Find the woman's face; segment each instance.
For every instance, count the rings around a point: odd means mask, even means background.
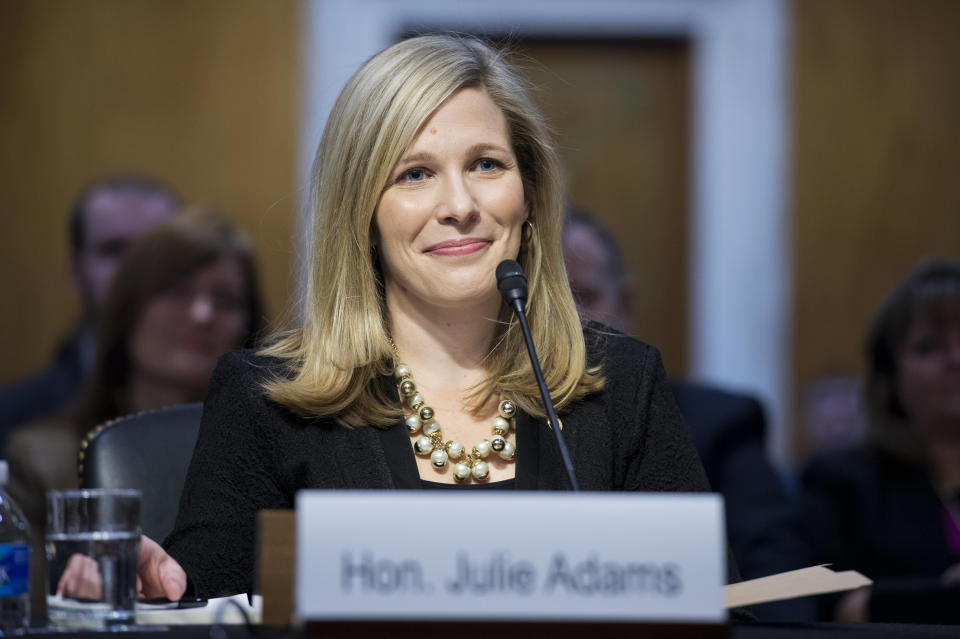
[[[511,144],[504,115],[483,90],[469,88],[458,91],[433,113],[392,171],[375,213],[376,243],[384,273],[389,304],[409,302],[419,307],[460,308],[499,302],[494,269],[503,259],[516,259],[520,246],[522,226],[527,217],[522,179]]]
[[[929,318],[920,317],[914,319],[907,330],[904,341],[898,352],[898,368],[897,391],[901,403],[907,416],[921,434],[936,434],[929,429],[949,428],[955,437],[960,435],[960,318],[954,317],[947,321],[935,321]]]
[[[225,255],[217,261],[202,268],[170,288],[148,299],[135,326],[131,339],[130,351],[135,374],[203,392],[219,356],[225,352],[239,346],[247,331],[247,301],[244,276],[238,258]]]

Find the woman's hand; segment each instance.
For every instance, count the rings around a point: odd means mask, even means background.
[[[179,600],[183,595],[186,589],[187,581],[185,571],[171,556],[167,554],[159,544],[146,536],[141,535],[139,556],[137,572],[137,587],[138,597],[150,599],[164,597],[173,601]]]
[[[88,556],[75,552],[68,560],[57,586],[57,593],[65,598],[100,601],[102,597],[102,578],[99,571],[99,566],[96,560]]]

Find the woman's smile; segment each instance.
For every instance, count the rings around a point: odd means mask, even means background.
[[[490,241],[477,238],[463,238],[438,243],[428,248],[425,253],[434,255],[445,256],[461,256],[471,254],[489,247]]]

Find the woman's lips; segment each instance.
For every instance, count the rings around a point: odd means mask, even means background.
[[[486,240],[471,238],[438,243],[428,248],[426,253],[445,256],[458,256],[470,254],[485,248],[490,243]]]

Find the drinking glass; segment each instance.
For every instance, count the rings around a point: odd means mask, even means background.
[[[87,490],[47,491],[46,557],[47,563],[47,598],[48,622],[51,628],[69,630],[115,628],[134,624],[136,599],[136,571],[139,551],[141,499],[140,491],[128,489],[91,489]]]

